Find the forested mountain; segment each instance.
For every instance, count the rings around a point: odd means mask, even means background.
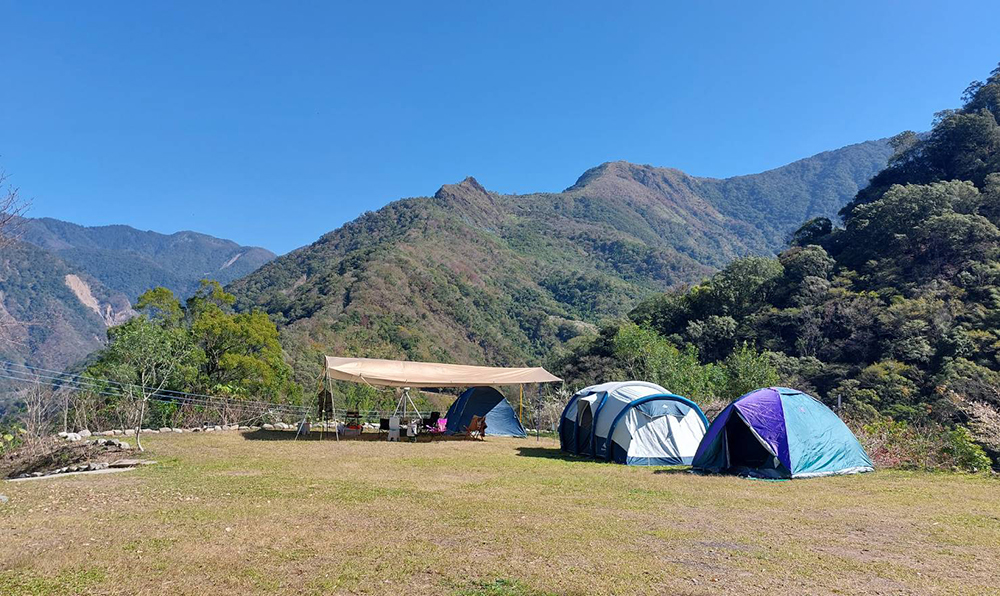
[[[282,327],[283,342],[303,382],[317,377],[321,353],[502,364],[540,363],[570,338],[593,331],[595,323],[627,312],[645,296],[680,284],[698,281],[733,258],[750,254],[774,254],[804,217],[833,216],[885,163],[892,151],[887,141],[874,141],[828,152],[764,173],[721,180],[694,177],[677,170],[620,162],[606,163],[585,172],[575,184],[561,193],[502,195],[488,191],[472,178],[441,188],[434,196],[396,201],[321,237],[317,242],[281,257],[228,287],[242,308],[263,307]]]
[[[197,290],[199,280],[207,277],[225,282],[248,273],[274,257],[273,253],[262,248],[240,246],[233,242],[193,232],[181,232],[169,235],[137,230],[123,225],[86,227],[53,219],[22,219],[17,226],[19,242],[0,252],[0,312],[12,340],[0,342],[0,358],[56,369],[72,365],[106,343],[106,329],[125,320],[133,314],[131,303],[145,290],[159,286],[170,288],[183,298]]]
[[[1000,67],[984,83],[974,83],[963,96],[963,107],[938,114],[930,134],[903,133],[893,141],[896,151],[886,168],[844,208],[842,228],[825,218],[808,220],[794,235],[790,246],[776,257],[738,259],[709,280],[689,290],[679,290],[649,298],[630,313],[631,322],[608,325],[596,339],[580,344],[558,369],[574,383],[584,383],[634,366],[621,338],[635,336],[637,327],[655,335],[652,339],[692,353],[707,367],[745,350],[763,350],[774,368],[776,381],[810,391],[832,403],[841,402],[853,416],[875,419],[882,417],[918,423],[969,424],[976,439],[995,456],[1000,455],[1000,123]]]
[[[159,286],[166,287],[182,297],[194,293],[203,278],[226,283],[248,274],[276,256],[264,248],[241,246],[232,241],[190,231],[167,234],[140,230],[124,225],[88,227],[49,218],[25,219],[20,229],[22,240],[54,253],[67,263],[91,275],[113,290],[123,293],[132,300],[148,289]]]
[[[107,327],[127,319],[132,313],[129,301],[125,295],[108,288],[82,270],[68,264],[53,253],[24,242],[18,242],[5,248],[0,259],[0,298],[5,337],[0,343],[0,358],[57,370],[74,363],[102,345],[105,339]]]

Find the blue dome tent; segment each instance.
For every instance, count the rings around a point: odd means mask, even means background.
[[[800,391],[781,387],[772,387],[754,391],[743,396],[724,409],[712,424],[697,451],[692,465],[695,469],[713,473],[726,473],[766,478],[797,478],[873,471],[872,463],[854,435],[833,411],[811,396]]]
[[[449,434],[457,434],[462,432],[469,424],[474,416],[486,416],[486,436],[502,436],[525,437],[526,433],[511,405],[499,391],[492,387],[472,387],[463,392],[450,407],[446,415],[447,421],[446,429]]]
[[[636,381],[601,384],[583,389],[575,394],[564,409],[559,426],[560,443],[563,451],[630,465],[673,465],[690,464],[697,448],[708,426],[708,421],[697,405],[683,397],[671,394],[657,384]]]

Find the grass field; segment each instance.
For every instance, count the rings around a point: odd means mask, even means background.
[[[630,467],[561,458],[554,441],[499,439],[408,444],[354,441],[293,441],[233,433],[154,435],[144,440],[158,464],[123,473],[0,484],[9,501],[0,505],[0,594],[267,594],[750,594],[997,594],[1000,584],[1000,480],[972,476],[884,471],[866,475],[780,482],[697,476],[680,470]]]

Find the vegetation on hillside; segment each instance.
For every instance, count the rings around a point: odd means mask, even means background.
[[[78,298],[67,283],[67,275],[78,275],[81,281],[86,284],[99,309],[107,309],[111,312],[126,312],[130,307],[125,296],[107,288],[95,279],[70,267],[55,255],[25,242],[16,242],[3,249],[0,265],[0,315],[3,319],[7,341],[0,343],[0,355],[3,359],[53,369],[60,369],[77,361],[102,346],[106,325],[101,315]]]
[[[143,294],[135,306],[141,315],[108,330],[108,346],[96,354],[83,376],[91,380],[90,390],[77,392],[73,405],[73,416],[77,428],[137,428],[148,424],[155,426],[178,426],[178,418],[189,416],[198,420],[197,409],[212,409],[210,404],[192,405],[180,399],[176,402],[150,402],[150,397],[163,397],[165,391],[190,393],[220,397],[232,402],[301,403],[301,388],[292,381],[291,369],[284,361],[276,327],[263,312],[234,313],[232,308],[235,298],[224,291],[218,282],[203,281],[201,287],[183,306],[168,288],[156,288]]]
[[[794,229],[784,212],[794,203],[800,216],[833,215],[888,159],[888,143],[874,142],[844,148],[765,173],[728,180],[694,178],[676,170],[616,162],[593,168],[563,193],[508,196],[488,192],[472,179],[444,187],[433,197],[401,200],[361,217],[227,287],[238,297],[238,309],[263,308],[280,324],[283,344],[302,384],[319,377],[322,354],[332,354],[509,365],[542,363],[574,337],[592,334],[601,322],[624,314],[644,297],[680,284],[698,280],[736,256],[774,251]],[[806,197],[811,191],[825,199],[811,202]]]
[[[140,230],[124,225],[87,227],[50,218],[25,219],[22,225],[23,240],[56,254],[72,267],[90,275],[112,290],[123,293],[130,300],[135,300],[141,293],[159,286],[169,288],[184,299],[198,289],[200,280],[206,278],[214,279],[224,284],[250,273],[276,256],[264,248],[241,246],[231,241],[189,231],[166,234]]]
[[[766,354],[780,381],[818,395],[831,404],[842,403],[849,415],[870,422],[892,424],[884,419],[911,424],[957,426],[950,438],[961,444],[967,425],[975,439],[995,457],[1000,453],[1000,192],[1000,67],[984,83],[974,83],[965,94],[963,108],[939,114],[931,132],[921,138],[909,132],[895,139],[896,152],[887,168],[844,209],[843,227],[835,227],[829,219],[811,219],[795,233],[791,245],[776,258],[740,258],[702,284],[649,298],[630,313],[629,322],[605,329],[597,340],[577,346],[573,355],[561,362],[561,372],[573,381],[586,382],[608,367],[627,368],[629,360],[608,347],[608,341],[635,324],[707,366],[745,351],[747,345]]]

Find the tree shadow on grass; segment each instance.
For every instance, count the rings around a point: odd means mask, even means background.
[[[331,432],[323,433],[313,432],[296,436],[296,431],[268,430],[259,429],[255,431],[243,432],[242,436],[245,440],[266,441],[311,441],[328,440],[337,441],[336,435]],[[352,436],[352,440],[356,438]]]
[[[657,474],[676,475],[685,474],[683,475],[696,474],[692,470],[690,466],[673,466],[671,467],[666,467],[657,469],[652,473]]]
[[[530,447],[517,447],[518,455],[524,457],[529,457],[585,463],[612,463],[602,458],[593,458],[586,456],[580,456],[566,453],[556,448]],[[688,474],[692,473],[690,466],[670,466],[668,467],[656,467],[653,471],[654,474]]]
[[[580,462],[599,462],[603,463],[604,459],[598,459],[582,456],[577,456],[566,453],[557,448],[531,447],[517,447],[518,456]]]
[[[266,441],[324,441],[387,442],[387,434],[373,431],[366,432],[359,435],[346,436],[342,435],[338,438],[333,431],[320,433],[316,430],[296,436],[296,430],[268,430],[260,429],[255,431],[243,432],[242,436],[245,440]],[[400,442],[408,443],[412,442],[423,443],[449,441],[464,441],[468,442],[472,441],[463,435],[439,435],[433,436],[428,433],[419,433],[415,441],[406,437],[401,437]]]

